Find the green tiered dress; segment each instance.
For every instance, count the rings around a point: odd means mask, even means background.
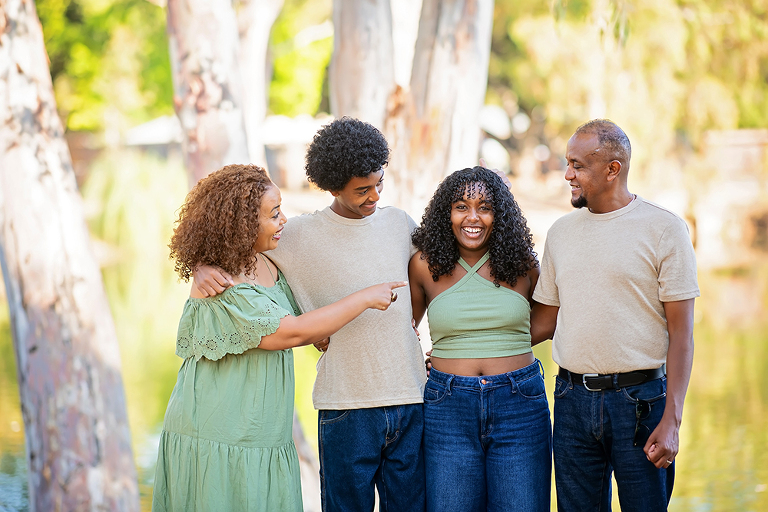
[[[165,416],[154,482],[152,511],[302,511],[299,463],[292,437],[292,422],[294,402],[294,378],[292,350],[270,351],[257,348],[262,336],[275,333],[283,316],[300,314],[284,276],[279,273],[277,283],[271,288],[247,284],[235,285],[216,297],[202,299],[188,298],[179,325],[176,354],[184,358]]]

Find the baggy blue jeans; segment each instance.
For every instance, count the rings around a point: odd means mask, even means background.
[[[327,512],[345,511],[368,512],[373,511],[375,500],[374,485],[378,491],[380,512],[423,512],[425,507],[425,479],[422,441],[423,433],[423,407],[421,403],[392,406],[345,410],[319,410],[319,446],[322,511]]]
[[[551,487],[551,422],[539,360],[528,366],[506,374],[472,377],[449,374],[432,369],[425,390],[424,414],[425,420],[424,445],[427,482],[427,511],[444,512],[502,511],[507,512],[549,512]]]
[[[665,511],[671,496],[674,479],[674,462],[668,469],[657,469],[647,458],[643,450],[644,442],[638,446],[632,446],[637,422],[636,404],[639,399],[650,403],[650,411],[642,417],[640,428],[652,432],[661,419],[665,407],[666,377],[617,390],[591,391],[557,376],[555,385],[554,428],[553,446],[558,510],[562,512],[583,511],[609,512],[611,508],[611,473],[615,474],[622,512],[642,512]]]

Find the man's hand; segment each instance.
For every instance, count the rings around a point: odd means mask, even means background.
[[[430,350],[426,352],[426,356],[425,362],[427,377],[429,377],[429,374],[432,368],[431,358],[432,350]]]
[[[326,352],[328,348],[330,341],[330,337],[327,337],[323,339],[314,343],[313,342],[313,346],[319,351],[322,352]]]
[[[669,467],[674,460],[679,450],[679,428],[673,420],[662,417],[662,419],[650,436],[644,447],[644,451],[649,461],[660,469]]]
[[[229,287],[235,285],[230,275],[219,268],[214,266],[203,265],[196,268],[193,272],[193,276],[194,284],[204,297],[211,297],[219,294]]]

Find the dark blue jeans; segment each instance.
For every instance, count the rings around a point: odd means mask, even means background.
[[[319,410],[319,442],[321,494],[323,512],[342,511],[368,512],[374,509],[374,484],[378,492],[381,512],[423,512],[425,507],[425,481],[422,443],[423,429],[423,405],[415,404],[347,410]]]
[[[477,377],[469,377],[443,373],[432,368],[425,390],[425,423],[424,442],[427,482],[427,510],[438,512],[502,511],[507,512],[549,512],[551,488],[551,425],[543,378],[540,372],[540,363],[536,361],[527,367],[505,374]]]
[[[622,512],[642,512],[665,511],[671,496],[674,479],[674,462],[668,469],[658,469],[647,459],[643,449],[644,441],[638,446],[632,446],[637,422],[636,407],[638,399],[650,402],[650,411],[641,413],[640,430],[651,433],[661,419],[665,407],[666,377],[619,390],[591,391],[557,376],[555,389],[554,424],[554,460],[558,510],[562,512],[583,511],[595,511],[606,512],[611,510],[611,473],[615,473]]]

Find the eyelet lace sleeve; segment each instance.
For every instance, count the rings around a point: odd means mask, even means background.
[[[218,296],[208,299],[189,299],[185,305],[179,325],[177,337],[176,354],[182,358],[195,357],[196,361],[203,357],[212,360],[217,360],[228,354],[240,354],[250,349],[258,347],[262,337],[276,332],[282,318],[293,313],[280,305],[259,289],[245,285],[237,285]]]

